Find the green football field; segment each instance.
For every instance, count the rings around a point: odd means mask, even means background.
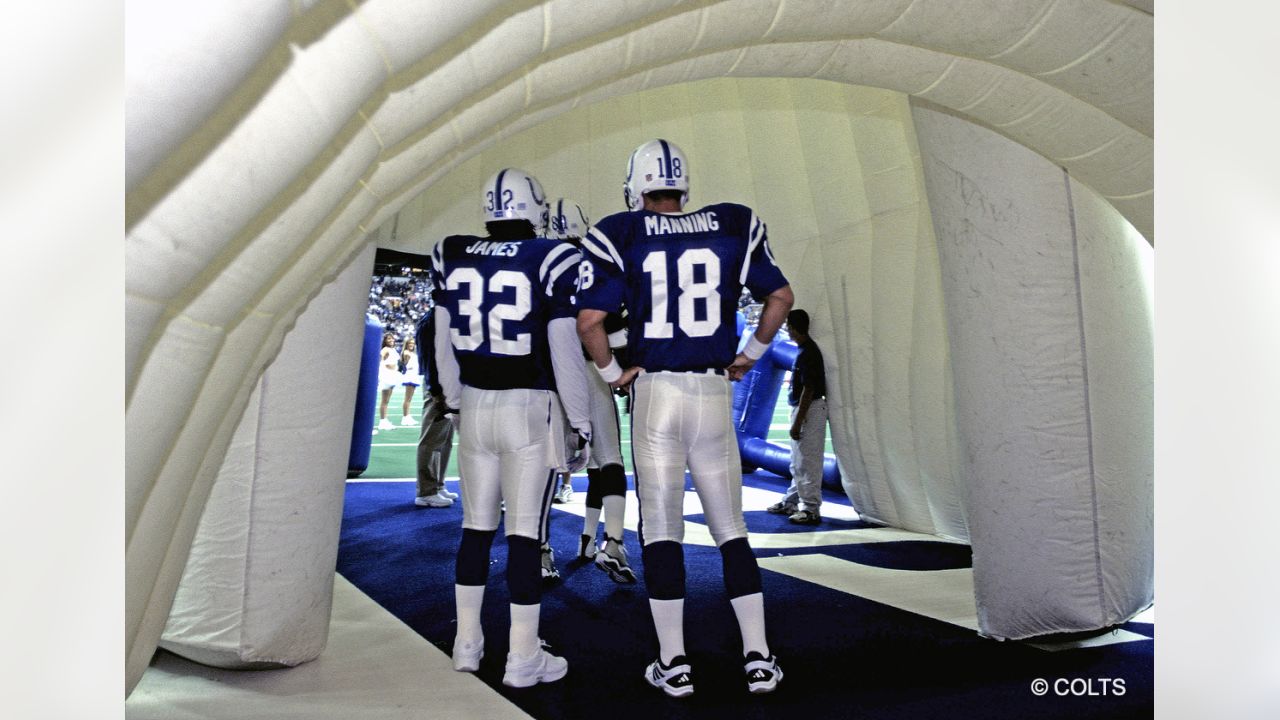
[[[399,479],[416,477],[416,448],[420,430],[418,425],[402,426],[403,387],[394,391],[388,407],[387,417],[395,425],[394,429],[380,431],[373,436],[369,466],[359,477],[363,479]],[[768,438],[772,443],[789,447],[790,409],[786,402],[785,387],[775,407]],[[631,460],[630,437],[630,416],[624,412],[626,402],[621,398],[617,398],[621,423],[622,449],[626,471],[630,475],[633,471]],[[455,436],[455,450],[452,454],[446,476],[455,479],[458,475]],[[416,393],[412,403],[412,416],[421,422],[421,408],[420,395]],[[829,431],[826,440],[826,454],[833,454]]]

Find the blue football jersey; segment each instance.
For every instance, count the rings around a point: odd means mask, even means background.
[[[567,242],[538,238],[514,241],[502,241],[470,236],[449,236],[435,246],[432,258],[433,296],[437,305],[448,309],[450,316],[450,338],[460,369],[461,382],[471,387],[496,390],[520,388],[556,390],[546,327],[551,320],[576,315],[575,296],[581,253]]]
[[[766,226],[745,206],[725,202],[675,216],[646,211],[616,213],[597,222],[583,239],[584,255],[577,306],[616,313],[624,304],[628,311],[628,347],[630,363],[650,371],[680,371],[724,368],[731,364],[737,352],[736,309],[744,285],[757,300],[788,284],[768,248]]]

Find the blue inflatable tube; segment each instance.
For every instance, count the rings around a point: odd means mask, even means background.
[[[380,354],[384,327],[378,319],[371,315],[366,315],[365,329],[362,348],[349,457],[347,478],[357,477],[367,469],[370,459],[372,434],[377,403]]]
[[[793,367],[799,348],[792,342],[775,341],[734,389],[733,415],[744,472],[763,469],[785,478],[790,478],[791,449],[766,441],[785,375]],[[823,484],[835,490],[843,490],[838,466],[834,457],[824,459]]]

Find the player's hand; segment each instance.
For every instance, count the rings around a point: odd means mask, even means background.
[[[745,375],[754,365],[756,360],[750,358],[740,352],[735,358],[732,364],[726,368],[729,377],[731,381],[740,381]]]
[[[793,425],[791,429],[789,434],[791,439],[795,441],[801,441],[801,429],[799,425]]]
[[[634,380],[637,376],[643,372],[643,368],[637,366],[626,368],[618,379],[610,384],[610,387],[615,390],[625,390]]]
[[[568,473],[576,473],[586,467],[590,459],[590,448],[591,434],[590,430],[584,430],[575,428],[570,438],[571,447],[569,449],[571,455],[566,464]]]
[[[460,423],[459,411],[456,409],[445,407],[443,413],[443,417],[449,420],[452,426],[452,428],[455,432],[459,429]]]

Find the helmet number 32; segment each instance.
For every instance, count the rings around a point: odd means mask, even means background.
[[[714,334],[720,325],[719,313],[720,259],[711,249],[695,248],[683,251],[676,260],[677,282],[674,289],[677,293],[677,320],[681,330],[687,337],[705,337]],[[652,315],[643,325],[644,337],[652,339],[673,338],[675,325],[668,321],[668,304],[672,289],[668,279],[667,250],[649,252],[641,266],[650,279],[651,303]],[[703,319],[697,319],[697,302],[705,301]],[[703,280],[697,280],[697,266],[703,267]]]

